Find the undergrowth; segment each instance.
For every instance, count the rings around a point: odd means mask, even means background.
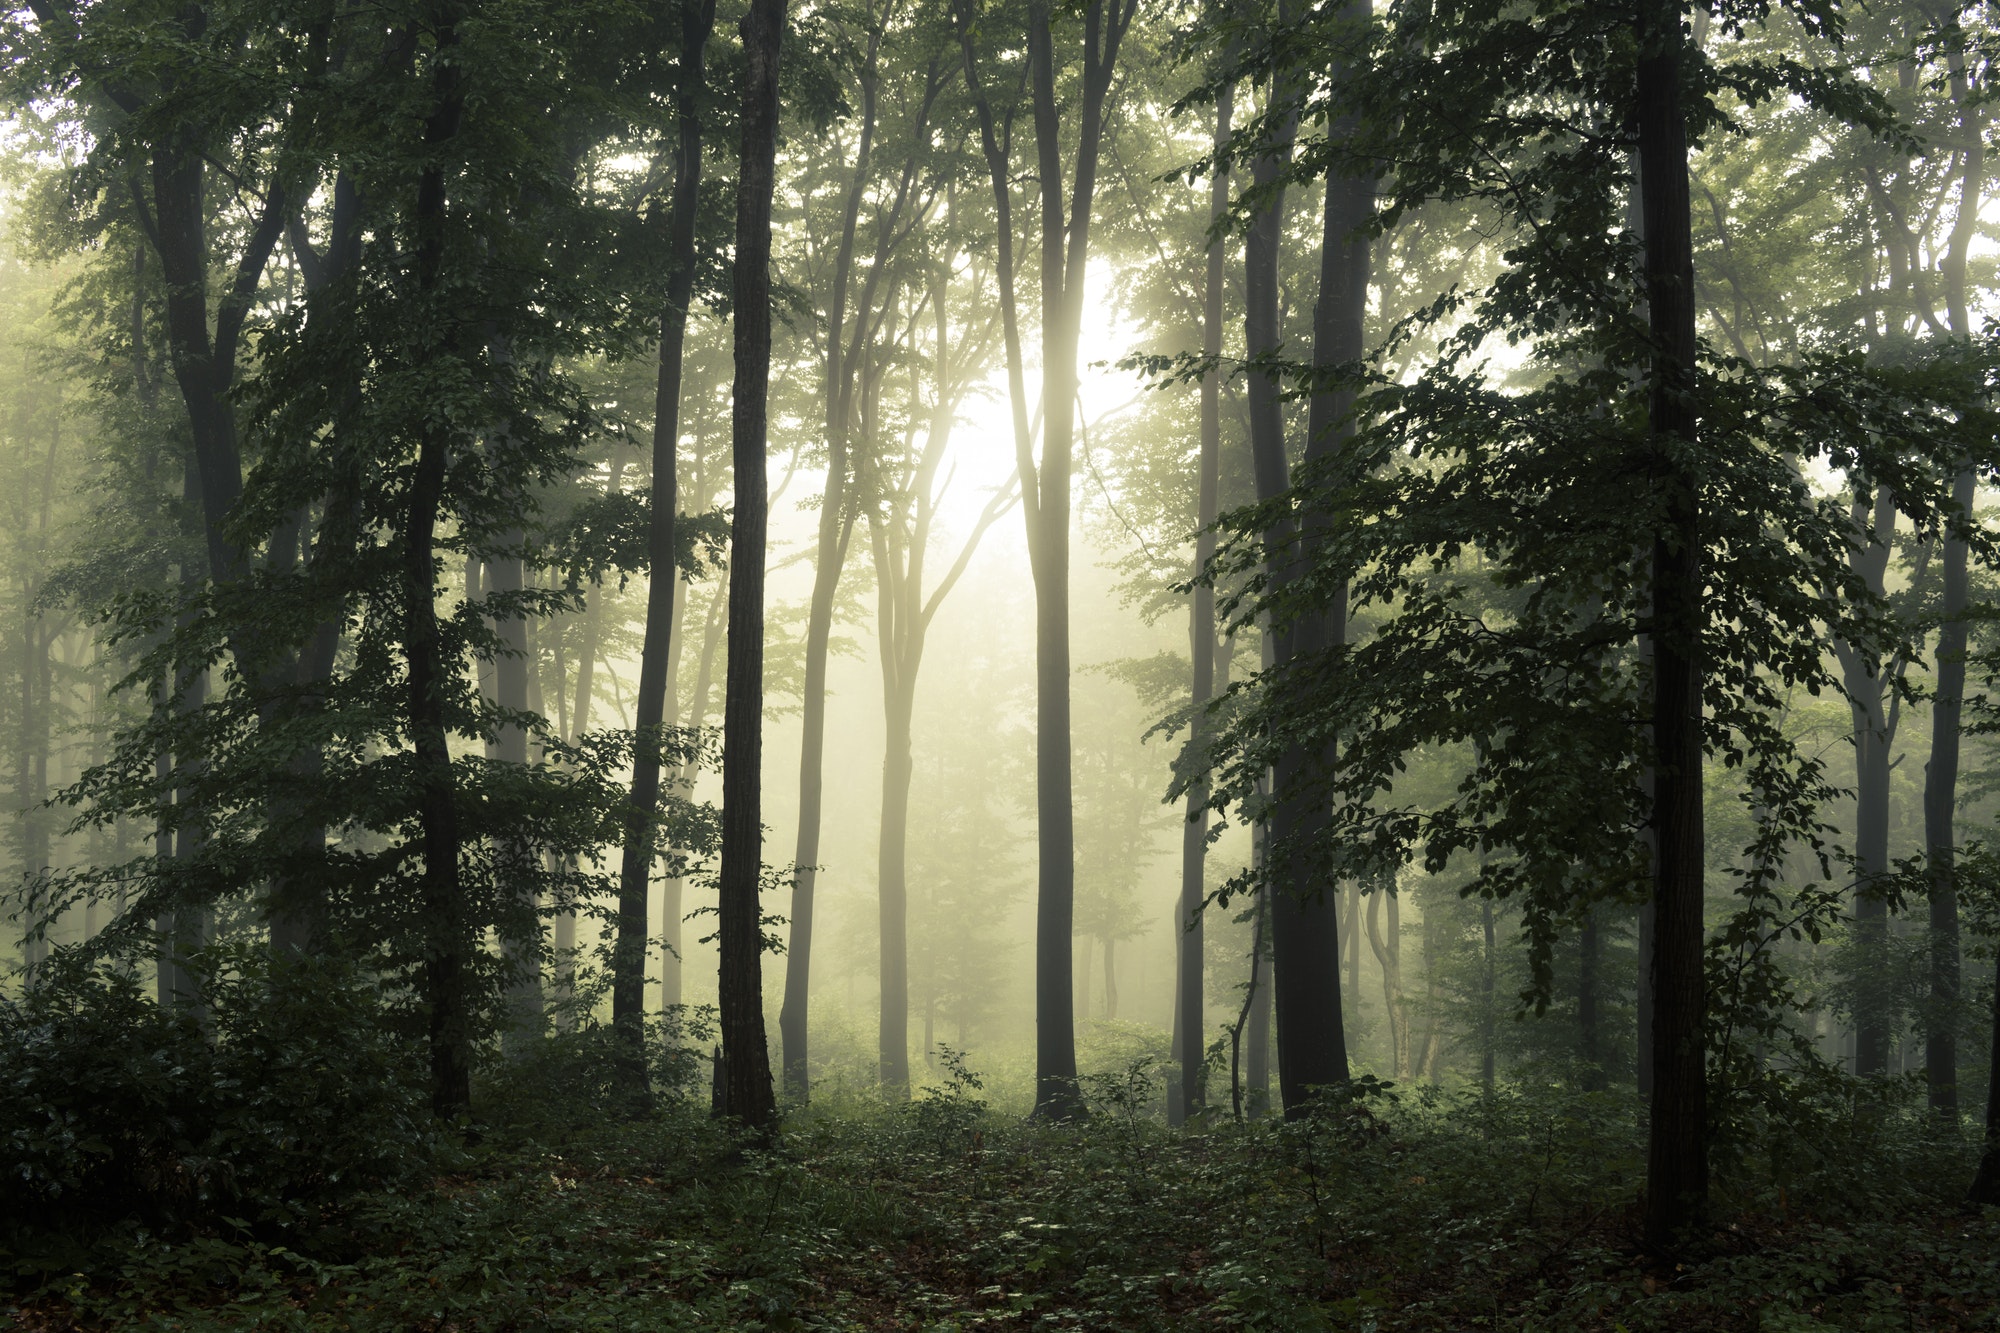
[[[1971,1146],[1903,1105],[1826,1106],[1811,1156],[1737,1153],[1703,1260],[1672,1266],[1648,1257],[1636,1243],[1643,1142],[1638,1105],[1628,1096],[1519,1085],[1494,1094],[1370,1088],[1306,1121],[1169,1130],[1152,1115],[1158,1086],[1145,1063],[1089,1083],[1093,1115],[1077,1125],[1040,1125],[989,1109],[978,1076],[953,1054],[941,1086],[895,1108],[851,1096],[793,1112],[775,1145],[755,1149],[706,1116],[691,1081],[639,1119],[603,1113],[552,1118],[520,1095],[521,1079],[488,1088],[485,1137],[425,1180],[350,1194],[277,1232],[241,1219],[173,1230],[129,1229],[74,1271],[22,1271],[11,1318],[23,1330],[146,1328],[374,1331],[1170,1329],[1367,1330],[1990,1329],[2000,1322],[2000,1215],[1968,1213],[1951,1201]],[[589,1038],[552,1043],[543,1072],[573,1091],[591,1086]]]

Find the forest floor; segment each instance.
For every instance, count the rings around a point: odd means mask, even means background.
[[[902,1107],[822,1106],[792,1115],[774,1144],[752,1149],[687,1108],[635,1120],[569,1117],[493,1130],[420,1188],[354,1197],[330,1213],[161,1239],[130,1231],[78,1272],[34,1279],[0,1304],[0,1322],[23,1330],[246,1329],[468,1333],[555,1330],[1378,1330],[1948,1330],[2000,1328],[2000,1212],[1970,1213],[1952,1202],[1970,1164],[1968,1139],[1937,1136],[1918,1113],[1873,1111],[1767,1127],[1775,1152],[1734,1151],[1700,1257],[1673,1264],[1644,1254],[1635,1237],[1643,1142],[1630,1096],[1537,1091],[1389,1096],[1302,1125],[1217,1123],[1200,1132],[1171,1131],[1143,1112],[1142,1091],[1111,1095],[1082,1126],[1041,1127],[989,1112],[964,1084]]]

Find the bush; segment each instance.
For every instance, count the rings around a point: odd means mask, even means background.
[[[119,1223],[161,1228],[233,1217],[278,1224],[356,1189],[403,1180],[431,1163],[433,1146],[420,1069],[383,1027],[378,995],[351,966],[323,959],[273,959],[262,948],[220,948],[209,951],[197,964],[209,1027],[188,1011],[155,1005],[136,980],[78,952],[60,951],[39,969],[34,986],[20,998],[0,999],[0,1219],[0,1245],[21,1259]]]

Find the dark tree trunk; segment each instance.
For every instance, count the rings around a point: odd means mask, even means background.
[[[778,70],[786,0],[754,0],[740,27],[745,60],[733,278],[735,375],[732,414],[735,504],[732,525],[723,769],[723,826],[719,883],[720,1023],[724,1056],[722,1112],[761,1132],[775,1128],[776,1111],[763,1012],[761,903],[761,782],[767,494],[766,465],[771,337],[770,266],[773,184],[779,108]]]
[[[1339,1012],[1337,896],[1315,871],[1314,834],[1324,825],[1321,804],[1307,785],[1313,758],[1299,746],[1283,751],[1273,773],[1273,806],[1266,854],[1276,1014],[1279,1091],[1288,1119],[1307,1113],[1311,1089],[1345,1082],[1348,1076],[1344,1031]],[[1245,238],[1245,350],[1252,359],[1277,353],[1280,345],[1278,278],[1284,191],[1274,188],[1290,152],[1295,114],[1288,114],[1275,147],[1253,163],[1253,183],[1271,191],[1269,204],[1252,221]],[[1274,372],[1253,372],[1248,383],[1251,442],[1259,499],[1281,497],[1291,485],[1282,417],[1282,386]],[[1266,557],[1274,586],[1295,579],[1301,556],[1296,525],[1284,519],[1266,535]],[[1302,622],[1276,627],[1274,661],[1281,673],[1320,638],[1321,626]],[[1281,107],[1289,96],[1280,80],[1272,93],[1273,104]]]
[[[1994,998],[1990,1018],[1992,1032],[1982,1155],[1968,1197],[1972,1203],[2000,1207],[2000,963],[1996,963]]]
[[[423,998],[427,1008],[434,1113],[452,1119],[469,1112],[474,934],[460,880],[460,834],[445,719],[451,667],[444,654],[435,601],[437,575],[434,542],[445,490],[452,439],[451,424],[438,418],[425,420],[401,535],[409,716],[424,867],[419,891],[424,933]],[[441,55],[457,45],[455,6],[446,6],[436,30],[439,53],[432,78],[436,106],[426,124],[425,143],[430,161],[420,176],[415,220],[418,240],[417,271],[423,300],[439,301],[443,282],[446,177],[440,157],[459,131],[465,101],[459,63]]]
[[[1586,913],[1579,932],[1579,958],[1577,1019],[1579,1055],[1583,1064],[1582,1085],[1586,1091],[1602,1091],[1606,1085],[1603,1063],[1602,1037],[1600,1019],[1600,979],[1602,952],[1599,910],[1594,904]]]
[[[1962,618],[1968,603],[1967,544],[1947,535],[1942,551],[1943,614],[1936,651],[1936,691],[1933,705],[1931,753],[1926,769],[1924,796],[1925,837],[1930,881],[1929,921],[1930,987],[1926,1048],[1926,1070],[1931,1109],[1955,1120],[1958,1113],[1956,1037],[1961,989],[1960,930],[1954,871],[1955,851],[1954,821],[1960,753],[1960,725],[1966,673],[1967,624]],[[1963,467],[1954,480],[1954,501],[1969,517],[1975,498],[1975,474]]]
[[[1673,4],[1649,3],[1642,12],[1636,91],[1643,198],[1648,314],[1656,350],[1648,385],[1652,467],[1664,501],[1664,523],[1653,542],[1651,600],[1655,613],[1653,727],[1657,765],[1651,825],[1658,842],[1654,971],[1654,1090],[1649,1133],[1645,1234],[1654,1247],[1673,1247],[1704,1214],[1708,1188],[1702,830],[1703,684],[1698,647],[1704,620],[1698,473],[1693,457],[1698,425],[1694,404],[1696,348],[1687,138],[1680,90],[1682,33],[1679,10]]]
[[[1272,1013],[1271,986],[1260,979],[1250,998],[1246,1067],[1248,1114],[1253,1118],[1268,1114],[1272,1108],[1270,1068]],[[1256,903],[1257,923],[1256,938],[1269,941],[1269,897],[1260,890]]]
[[[1483,1087],[1490,1092],[1495,1085],[1497,1056],[1496,972],[1497,968],[1496,929],[1492,898],[1481,897],[1482,952],[1480,1033],[1481,1041],[1481,1075]]]
[[[1175,1028],[1179,1036],[1180,1081],[1177,1122],[1203,1105],[1205,855],[1207,845],[1209,784],[1204,777],[1189,788],[1183,831]],[[1200,393],[1201,429],[1197,484],[1197,535],[1194,567],[1198,576],[1215,554],[1217,540],[1211,530],[1219,512],[1220,435],[1220,387],[1226,245],[1218,237],[1208,250],[1204,283],[1203,320],[1204,355],[1217,365],[1203,376]],[[1189,628],[1192,663],[1190,745],[1200,756],[1208,729],[1203,711],[1215,694],[1215,609],[1213,588],[1197,583],[1192,599]],[[1218,92],[1212,144],[1218,152],[1228,144],[1233,110],[1233,87],[1226,86]],[[1218,168],[1210,179],[1210,223],[1228,211],[1229,173]]]
[[[1309,869],[1312,849],[1323,840],[1328,814],[1323,796],[1308,804],[1310,760],[1302,753],[1281,759],[1278,791],[1280,844],[1291,843],[1294,874],[1271,901],[1274,987],[1280,1084],[1288,1115],[1297,1115],[1310,1088],[1346,1083],[1350,1075],[1339,979],[1339,897],[1336,885]],[[1363,230],[1374,214],[1374,182],[1370,177],[1332,175],[1325,188],[1319,285],[1314,309],[1313,384],[1309,402],[1305,457],[1309,465],[1332,459],[1352,436],[1353,389],[1328,382],[1328,377],[1363,358],[1371,246]],[[1339,649],[1346,643],[1347,591],[1344,585],[1332,590],[1324,610],[1300,620],[1281,649],[1293,663]],[[1302,530],[1299,557],[1309,563],[1317,556],[1328,534],[1310,517]],[[1348,4],[1341,17],[1350,24],[1366,23],[1367,6]],[[1343,120],[1330,128],[1335,137],[1352,133],[1352,124]],[[1277,238],[1274,234],[1267,262],[1276,267]]]
[[[1962,986],[1958,908],[1953,874],[1955,851],[1954,815],[1956,802],[1967,627],[1957,619],[1968,605],[1967,552],[1963,542],[1947,535],[1943,552],[1943,616],[1937,651],[1937,692],[1933,710],[1932,753],[1927,767],[1924,799],[1926,848],[1931,877],[1930,918],[1930,1023],[1926,1037],[1926,1068],[1931,1108],[1954,1120],[1958,1113],[1956,1037]],[[1953,332],[1960,337],[1972,336],[1967,262],[1978,219],[1978,204],[1986,181],[1984,105],[1971,94],[1963,49],[1947,56],[1951,93],[1958,108],[1966,145],[1958,212],[1942,266],[1943,285]],[[1954,482],[1954,500],[1969,517],[1976,494],[1974,473],[1962,467]]]
[[[1886,1075],[1891,1041],[1891,1017],[1885,975],[1889,937],[1888,911],[1879,883],[1889,872],[1889,835],[1892,747],[1895,728],[1888,702],[1891,686],[1883,665],[1841,645],[1838,650],[1852,713],[1856,771],[1855,878],[1852,897],[1858,958],[1855,1073],[1867,1076]],[[1872,512],[1858,501],[1852,509],[1857,532],[1873,539],[1851,559],[1854,570],[1877,596],[1884,595],[1896,514],[1891,493],[1884,487],[1877,492]]]
[[[650,878],[656,851],[661,778],[661,749],[673,648],[678,570],[676,566],[677,466],[683,350],[696,269],[695,245],[701,161],[700,92],[704,82],[704,56],[714,23],[714,0],[703,0],[682,10],[681,67],[676,82],[678,125],[674,188],[669,215],[672,273],[661,315],[648,535],[649,581],[634,717],[636,739],[631,790],[623,833],[612,998],[614,1033],[625,1053],[626,1079],[636,1089],[644,1091],[643,1003]],[[669,906],[669,950],[678,948],[678,892]]]
[[[1650,1098],[1653,1090],[1654,1050],[1654,1026],[1653,965],[1656,915],[1654,902],[1649,898],[1638,910],[1636,945],[1638,972],[1635,994],[1635,1089],[1640,1098]]]

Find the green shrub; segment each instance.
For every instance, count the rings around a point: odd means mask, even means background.
[[[0,1000],[0,1228],[0,1244],[22,1261],[116,1224],[158,1228],[233,1218],[257,1223],[288,1222],[302,1210],[360,1189],[406,1179],[432,1162],[434,1146],[419,1067],[385,1030],[374,990],[347,964],[318,958],[274,960],[260,947],[210,949],[197,963],[208,1027],[188,1011],[153,1004],[135,980],[78,953],[60,951],[42,966],[26,995]]]

